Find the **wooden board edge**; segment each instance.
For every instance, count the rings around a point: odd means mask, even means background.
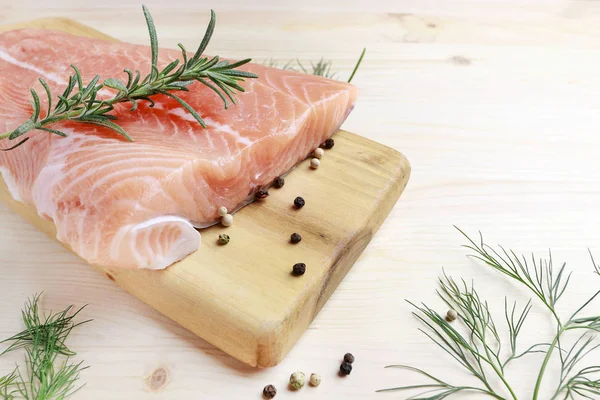
[[[400,197],[407,185],[411,174],[411,166],[409,161],[401,152],[356,134],[341,130],[336,135],[342,134],[350,136],[351,140],[363,141],[366,146],[373,146],[387,150],[389,157],[394,158],[396,168],[393,174],[397,179],[391,180],[385,195],[381,197],[377,211],[371,214],[373,224],[355,233],[349,240],[345,247],[345,251],[340,254],[330,269],[327,279],[322,282],[320,289],[313,295],[299,300],[299,304],[290,308],[290,314],[281,323],[263,327],[263,332],[258,335],[258,351],[256,359],[256,366],[263,367],[271,367],[280,363],[293,347],[301,336],[313,321],[368,245]],[[277,335],[282,330],[295,333],[295,335]],[[289,327],[290,322],[296,327]],[[286,340],[279,340],[282,336]]]
[[[67,31],[66,29],[61,29],[62,26],[68,27],[68,32],[78,36],[90,37],[95,38],[114,41],[116,39],[93,28],[70,19],[61,17],[47,17],[13,24],[0,26],[0,32],[19,29],[30,28],[34,27],[39,28],[63,31]]]

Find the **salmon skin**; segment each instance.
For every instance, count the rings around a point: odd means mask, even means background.
[[[75,122],[61,122],[50,126],[69,134],[64,138],[41,131],[30,131],[28,142],[14,150],[0,153],[0,171],[14,199],[35,207],[39,214],[56,225],[57,238],[68,245],[87,262],[108,267],[163,269],[200,248],[200,233],[194,228],[208,226],[218,221],[218,208],[224,206],[231,210],[241,207],[250,195],[292,168],[338,129],[354,106],[358,90],[350,84],[311,75],[248,63],[241,69],[257,74],[258,78],[241,83],[246,91],[236,95],[237,104],[225,109],[221,99],[209,88],[199,83],[191,84],[189,93],[177,93],[203,117],[207,125],[206,130],[173,99],[163,95],[154,96],[155,106],[151,109],[147,102],[140,102],[136,112],[130,111],[131,104],[118,104],[112,114],[135,141],[131,144],[109,129]],[[127,81],[124,67],[148,75],[151,63],[150,47],[79,37],[51,30],[25,29],[0,33],[0,133],[14,130],[32,115],[30,88],[45,93],[37,78],[45,79],[54,94],[62,93],[72,72],[70,64],[77,65],[87,83],[97,74],[104,80],[112,76]],[[159,53],[159,69],[180,56],[180,51],[163,49]],[[0,147],[7,149],[13,142],[0,140]],[[47,103],[41,107],[43,117]]]

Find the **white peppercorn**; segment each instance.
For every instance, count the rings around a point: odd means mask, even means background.
[[[220,206],[218,210],[218,214],[221,218],[222,217],[229,213],[228,212],[227,208],[223,206]]]
[[[315,373],[312,373],[309,380],[310,384],[315,387],[319,386],[321,382],[321,376]]]
[[[233,216],[230,214],[226,214],[221,218],[221,222],[223,226],[228,227],[232,225],[233,223]]]
[[[324,150],[321,148],[316,148],[313,154],[315,158],[320,159],[322,158],[324,154]]]
[[[310,162],[310,166],[312,169],[316,169],[320,166],[320,162],[319,159],[315,158],[312,158]]]

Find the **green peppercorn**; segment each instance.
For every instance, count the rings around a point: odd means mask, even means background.
[[[452,322],[458,318],[458,314],[456,310],[451,309],[447,311],[446,317],[446,321],[451,322]]]
[[[300,389],[304,386],[305,382],[305,374],[302,372],[294,372],[290,377],[289,383],[295,390],[299,390]]]
[[[290,240],[292,244],[296,244],[300,242],[302,239],[301,235],[297,233],[292,233],[290,237]]]
[[[230,236],[226,234],[220,234],[218,240],[220,245],[224,245],[228,244],[230,240]]]

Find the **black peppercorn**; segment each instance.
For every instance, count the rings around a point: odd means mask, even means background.
[[[284,186],[285,182],[284,178],[280,177],[279,177],[275,180],[274,185],[277,188],[282,188]]]
[[[267,190],[258,190],[255,194],[255,198],[258,199],[263,199],[269,196],[269,194]]]
[[[344,362],[351,364],[355,361],[355,357],[350,353],[346,353],[343,358]]]
[[[295,276],[299,276],[303,275],[306,271],[306,264],[304,263],[295,263],[293,267],[292,274]]]
[[[340,369],[340,374],[341,376],[345,376],[350,375],[350,374],[352,371],[352,366],[350,363],[346,362],[345,362],[341,364]]]
[[[294,201],[294,203],[295,207],[299,209],[302,208],[305,204],[305,200],[301,197],[296,197]]]
[[[300,242],[302,239],[301,235],[297,233],[293,233],[292,235],[291,233],[290,239],[291,243],[295,244]]]
[[[272,385],[267,385],[263,390],[263,394],[264,398],[269,399],[273,399],[276,395],[277,391],[275,387]]]
[[[334,145],[335,143],[333,139],[331,138],[328,139],[320,146],[326,149],[331,149]]]

